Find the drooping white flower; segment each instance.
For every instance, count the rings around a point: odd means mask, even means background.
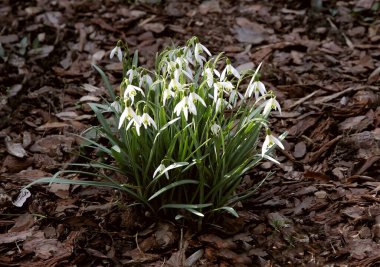
[[[214,102],[216,101],[220,92],[223,91],[227,94],[229,95],[231,91],[232,91],[234,87],[232,83],[228,81],[229,82],[223,81],[219,82],[214,83]]]
[[[186,60],[191,64],[194,65],[193,56],[192,51],[187,47],[183,48],[185,49],[185,56]]]
[[[185,87],[186,86],[175,79],[171,79],[171,80],[168,87],[171,90],[173,90],[177,92],[180,91],[184,91]]]
[[[215,123],[211,126],[210,130],[211,129],[212,134],[217,135],[215,136],[219,136],[219,134],[221,130],[221,129],[220,125],[219,125]]]
[[[149,114],[145,113],[141,116],[141,122],[145,128],[146,130],[147,128],[147,127],[151,125],[157,130],[157,126],[155,122],[151,117]]]
[[[150,75],[148,74],[143,75],[140,79],[139,86],[137,87],[141,87],[144,83],[146,84],[148,88],[152,85],[153,81]]]
[[[181,57],[176,58],[175,62],[178,64],[179,68],[187,73],[188,77],[190,76],[192,80],[192,73],[191,69],[189,65],[189,61],[183,56],[179,56]]]
[[[274,145],[276,145],[280,147],[280,148],[284,150],[284,147],[280,140],[271,134],[270,130],[267,130],[267,134],[263,144],[262,147],[262,156],[266,155],[267,151]]]
[[[202,74],[202,76],[206,76],[207,83],[209,87],[213,87],[212,86],[214,82],[214,80],[213,71],[218,78],[220,77],[220,74],[216,69],[212,70],[212,69],[208,67],[207,69],[206,67]]]
[[[231,90],[231,91],[230,95],[229,100],[228,102],[232,104],[234,106],[236,106],[238,98],[240,98],[242,100],[244,98],[242,94],[236,90]]]
[[[114,47],[111,51],[110,55],[110,59],[112,59],[114,56],[116,54],[120,62],[122,62],[122,52],[121,47],[117,45],[117,46]]]
[[[204,52],[206,52],[211,58],[211,53],[209,51],[206,47],[199,43],[196,43],[195,46],[194,51],[194,55],[195,59],[198,63],[199,65],[203,66],[203,62],[207,61],[206,60],[201,54]]]
[[[260,94],[263,95],[265,95],[267,91],[266,90],[265,85],[260,81],[253,81],[255,82],[250,81],[253,82],[249,84],[245,94],[245,97],[251,97],[253,93],[255,94],[255,98],[256,100],[259,98]]]
[[[123,124],[125,120],[126,119],[130,120],[131,119],[139,120],[139,118],[131,107],[126,107],[120,117],[119,122],[118,129],[120,129]]]
[[[272,109],[278,110],[280,113],[281,115],[281,107],[279,103],[278,102],[275,97],[270,97],[265,103],[265,108],[264,106],[263,114],[264,116],[268,116]]]
[[[196,101],[198,101],[202,103],[202,105],[206,107],[206,104],[202,98],[197,94],[195,92],[191,92],[189,95],[189,100],[194,103]]]
[[[129,83],[132,83],[133,79],[133,78],[138,76],[138,74],[137,70],[133,67],[134,68],[129,69],[126,74],[126,76],[128,76]]]
[[[232,109],[233,108],[230,103],[229,103],[223,98],[218,98],[216,101],[215,109],[217,113],[219,112],[226,107],[229,109]]]
[[[145,95],[142,89],[136,86],[129,84],[128,84],[126,89],[124,93],[124,98],[127,99],[131,99],[133,105],[134,101],[134,97],[138,94],[137,93],[136,91],[142,92],[141,93],[144,97]]]
[[[192,77],[191,71],[191,69],[189,73],[187,70],[186,70],[178,68],[176,68],[173,73],[174,77],[175,80],[179,82],[180,80],[180,75],[183,74],[188,77],[192,82],[193,78],[193,75]]]
[[[163,104],[165,107],[166,101],[167,99],[171,97],[174,97],[175,95],[175,93],[169,88],[165,89],[164,88],[163,95]]]
[[[163,173],[166,168],[167,167],[163,164],[162,165],[161,163],[155,171],[153,175],[153,177],[154,179],[157,175]],[[167,171],[164,172],[166,173],[164,173],[167,179],[169,179],[169,176]]]
[[[197,115],[197,111],[193,101],[190,100],[188,96],[186,96],[175,106],[174,111],[177,115],[178,117],[182,111],[183,112],[185,117],[186,121],[188,120],[188,114],[189,112],[195,115]]]
[[[240,79],[240,75],[238,71],[229,63],[231,62],[227,62],[227,64],[223,71],[222,72],[220,79],[222,81],[224,81],[227,75],[231,75],[231,74],[237,78],[238,79]]]
[[[142,123],[141,116],[136,115],[136,117],[133,117],[129,122],[127,126],[127,130],[133,125],[135,128],[138,136],[140,136],[140,128],[142,125]]]

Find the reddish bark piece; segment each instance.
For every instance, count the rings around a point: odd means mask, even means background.
[[[221,13],[222,11],[220,7],[219,2],[218,0],[207,0],[209,1],[205,1],[200,4],[199,9],[200,14],[205,15],[209,13]]]
[[[17,232],[13,232],[2,234],[0,234],[0,244],[6,244],[15,242],[19,241],[23,241],[27,239],[27,237],[32,236],[35,230],[35,228],[30,228],[30,229],[22,231]]]
[[[20,215],[15,221],[15,222],[14,226],[7,232],[20,232],[25,231],[31,228],[33,225],[35,221],[35,217],[32,215],[28,213],[27,213]]]
[[[36,257],[43,259],[50,259],[50,258],[65,254],[68,252],[67,248],[60,242],[56,239],[47,239],[44,237],[44,233],[42,231],[38,231],[28,238],[23,244],[23,248],[25,252],[31,252],[35,253]]]

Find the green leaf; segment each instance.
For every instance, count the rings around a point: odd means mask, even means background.
[[[92,67],[100,74],[105,86],[108,91],[110,98],[111,96],[112,101],[115,101],[116,97],[111,85],[109,81],[107,76],[106,75],[100,68],[100,67],[95,64],[92,64]]]
[[[160,207],[160,211],[162,209],[168,208],[183,209],[196,209],[209,207],[213,205],[212,203],[208,203],[206,204],[166,204]]]
[[[159,190],[148,199],[148,201],[150,201],[163,193],[175,187],[186,184],[197,184],[200,182],[193,180],[182,180],[175,182],[168,185],[164,187]]]
[[[204,217],[204,214],[198,211],[191,208],[186,208],[186,210],[200,217]]]
[[[238,218],[239,216],[237,212],[231,207],[226,206],[212,210],[215,211],[224,210],[231,214],[232,215]]]

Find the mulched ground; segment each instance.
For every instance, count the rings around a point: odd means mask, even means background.
[[[252,1],[248,0],[164,1],[160,3],[132,4],[128,1],[108,0],[98,1],[50,0],[22,1],[4,0],[0,5],[0,266],[345,266],[380,266],[380,2],[375,0],[341,1]],[[220,224],[223,228],[211,227],[199,234],[166,221],[159,222],[135,207],[128,207],[128,197],[111,190],[63,185],[35,186],[31,189],[32,195],[20,209],[12,204],[22,186],[40,177],[50,176],[71,162],[78,162],[78,139],[72,133],[79,133],[97,122],[87,103],[101,102],[106,93],[99,76],[90,66],[95,63],[105,70],[115,88],[120,81],[121,65],[109,59],[109,52],[119,39],[127,41],[132,51],[138,48],[142,65],[152,66],[156,52],[170,44],[181,45],[194,34],[215,54],[224,50],[234,61],[235,66],[252,67],[263,61],[262,78],[268,88],[274,91],[283,107],[283,116],[273,114],[276,133],[288,131],[285,152],[277,151],[281,166],[264,163],[245,177],[242,187],[251,186],[264,177],[269,170],[276,170],[276,174],[265,182],[257,194],[239,207],[240,219],[225,218]]]

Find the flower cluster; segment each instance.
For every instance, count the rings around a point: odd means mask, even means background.
[[[166,113],[171,120],[173,114],[178,117],[182,117],[187,121],[192,118],[197,122],[198,108],[204,111],[212,106],[213,114],[223,116],[223,112],[227,109],[232,110],[239,105],[246,105],[247,99],[255,97],[255,106],[261,107],[262,118],[266,119],[272,110],[282,110],[272,91],[268,92],[264,84],[259,79],[258,71],[260,70],[261,64],[256,68],[243,95],[237,85],[248,75],[242,74],[233,66],[227,57],[225,61],[225,67],[221,70],[217,69],[221,58],[221,54],[216,57],[212,57],[211,52],[194,37],[188,41],[186,46],[165,51],[161,56],[154,78],[145,69],[134,66],[126,72],[126,76],[120,86],[121,95],[120,100],[122,111],[118,126],[119,130],[124,125],[127,129],[134,128],[139,136],[141,125],[146,129],[152,126],[157,132],[161,126],[155,116],[158,114],[149,103],[150,99],[159,99],[158,105],[165,108]],[[262,157],[278,163],[275,159],[266,155],[272,145],[276,144],[283,149],[281,142],[272,135],[268,134],[262,147]],[[110,57],[117,55],[121,61],[122,50],[119,43],[111,52]],[[210,129],[214,135],[221,127],[213,121],[213,125]],[[262,123],[266,128],[268,124]],[[268,127],[267,133],[271,132]]]
[[[62,170],[51,177],[38,179],[26,187],[36,183],[58,183],[110,187],[127,193],[145,208],[156,215],[163,212],[166,218],[184,219],[196,217],[198,229],[206,222],[213,223],[216,213],[227,212],[234,216],[239,216],[234,208],[235,204],[253,195],[262,181],[256,181],[255,185],[245,190],[239,187],[245,174],[265,159],[278,163],[270,154],[274,147],[284,148],[281,141],[285,136],[275,137],[270,130],[268,117],[273,109],[282,112],[274,94],[260,81],[259,73],[260,65],[253,71],[240,72],[222,53],[213,57],[208,49],[194,37],[183,47],[165,50],[156,56],[155,71],[150,71],[137,65],[139,55],[135,52],[133,58],[129,56],[128,47],[119,41],[110,54],[111,59],[116,56],[123,66],[123,76],[119,89],[119,95],[116,94],[105,74],[98,66],[92,65],[100,74],[112,100],[111,104],[89,103],[99,122],[99,126],[89,128],[83,135],[84,145],[96,150],[96,159],[89,163],[75,163],[74,165],[97,171]],[[66,179],[58,175],[75,172],[86,175],[86,179]],[[265,137],[261,147],[259,142],[265,130]],[[90,175],[95,180],[87,180]],[[110,158],[112,163],[108,165]]]

